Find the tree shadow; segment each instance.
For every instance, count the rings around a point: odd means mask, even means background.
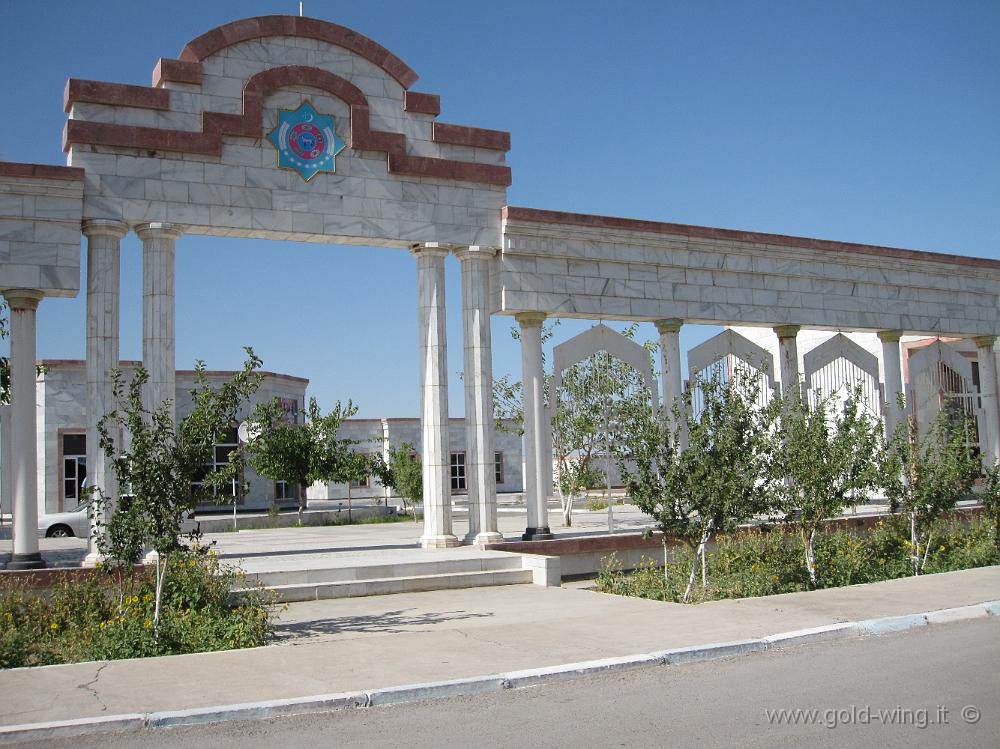
[[[425,612],[410,608],[365,615],[345,616],[286,623],[276,622],[274,629],[276,641],[280,643],[292,640],[298,640],[344,633],[389,634],[398,634],[419,631],[426,631],[427,627],[448,622],[492,617],[494,613],[484,613],[463,611]]]

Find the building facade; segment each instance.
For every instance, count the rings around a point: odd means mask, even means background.
[[[382,418],[378,419],[348,419],[343,422],[337,436],[358,441],[356,451],[366,453],[381,452],[387,459],[390,446],[398,448],[405,443],[412,446],[414,455],[419,458],[422,453],[422,436],[420,418]],[[514,429],[514,424],[508,424],[506,430],[497,430],[495,434],[494,473],[497,493],[518,493],[523,491],[522,437]],[[465,419],[451,418],[448,425],[448,452],[449,480],[452,496],[467,497],[469,485],[469,455]],[[366,481],[353,483],[349,486],[343,483],[316,483],[307,490],[308,499],[325,500],[367,499],[389,501],[395,495],[370,476]]]
[[[37,484],[39,513],[52,513],[72,510],[80,503],[87,480],[87,442],[85,362],[76,360],[44,360],[37,384]],[[275,399],[283,406],[287,419],[302,423],[308,379],[264,371],[260,386],[237,415],[240,420],[247,418],[258,403],[268,403]],[[242,497],[234,486],[233,496],[220,496],[218,505],[205,505],[200,509],[219,509],[232,506],[234,499],[240,510],[266,510],[273,504],[292,506],[298,503],[297,488],[259,476],[248,468],[243,480],[248,491]],[[174,402],[178,419],[183,418],[192,409],[191,390],[195,385],[195,372],[190,370],[177,370],[175,376]],[[213,466],[227,462],[229,453],[238,446],[237,422],[216,446]],[[208,371],[206,375],[207,384],[217,387],[237,373],[228,371]],[[124,361],[120,363],[123,376],[128,379],[140,362]]]

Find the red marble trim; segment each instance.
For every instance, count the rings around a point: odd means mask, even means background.
[[[68,80],[64,94],[64,111],[69,112],[74,103],[94,103],[107,105],[160,110],[170,110],[170,90],[133,85],[75,79]]]
[[[351,112],[349,143],[355,149],[387,152],[389,169],[392,173],[476,182],[507,187],[511,182],[510,167],[407,155],[405,135],[370,129],[369,107],[362,91],[345,79],[316,67],[286,66],[263,71],[251,77],[244,89],[242,114],[204,112],[201,132],[69,120],[64,131],[64,151],[73,143],[131,148],[142,150],[182,152],[222,156],[222,134],[261,139],[263,128],[263,100],[267,94],[282,87],[296,85],[314,87],[328,92],[349,104]]]
[[[58,179],[76,181],[83,181],[85,177],[85,172],[83,168],[12,162],[0,162],[0,177],[16,177]]]
[[[768,244],[835,252],[846,252],[926,262],[938,262],[985,268],[1000,269],[1000,260],[962,256],[944,253],[904,249],[775,234],[633,219],[518,207],[506,206],[502,209],[502,217],[506,219],[546,223],[686,236],[761,244]]]
[[[200,63],[164,58],[160,58],[152,74],[152,86],[158,87],[165,82],[196,84],[200,85],[202,81],[202,67]]]
[[[510,151],[510,133],[505,131],[493,130],[440,122],[433,123],[432,138],[433,142],[503,151]]]
[[[440,114],[440,96],[435,94],[422,93],[409,91],[405,91],[404,96],[403,107],[404,111],[427,114],[436,116]]]
[[[291,36],[315,39],[339,46],[363,57],[379,67],[396,80],[405,88],[409,88],[418,78],[417,74],[402,60],[374,41],[348,28],[319,19],[282,15],[272,15],[247,18],[222,25],[201,35],[187,44],[179,56],[180,60],[188,62],[200,62],[223,48],[245,41],[273,36]]]

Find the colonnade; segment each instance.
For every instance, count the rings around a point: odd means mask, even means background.
[[[492,310],[490,278],[496,252],[494,248],[423,243],[411,247],[417,270],[424,525],[420,546],[445,549],[462,543],[453,531],[448,433],[448,392],[445,284],[445,258],[454,253],[461,266],[469,526],[466,542],[485,544],[503,540],[498,530],[494,465],[493,390],[490,321]],[[120,243],[130,229],[125,223],[111,220],[88,220],[82,227],[88,243],[86,353],[87,464],[89,484],[114,497],[114,474],[99,444],[97,425],[103,415],[114,407],[110,371],[119,365],[120,293]],[[144,396],[149,407],[175,398],[175,246],[182,230],[168,223],[148,223],[134,228],[143,245],[143,363],[150,375]],[[524,540],[552,539],[548,518],[548,499],[552,484],[551,435],[543,397],[542,325],[547,315],[542,312],[517,313],[522,355],[526,521]],[[10,310],[12,381],[11,431],[15,435],[36,435],[35,315],[43,293],[31,289],[5,290]],[[11,480],[14,520],[14,549],[9,569],[29,569],[43,566],[37,539],[37,456],[35,439],[11,439]],[[997,373],[993,351],[995,336],[976,337],[980,366],[980,389],[985,423],[981,426],[984,461],[1000,461],[1000,420],[997,409]],[[879,331],[882,347],[885,430],[890,434],[903,417],[899,404],[902,382],[900,341],[903,330]],[[667,410],[682,392],[680,337],[682,319],[655,320],[659,335],[662,397]],[[782,382],[800,384],[796,325],[775,326]],[[93,533],[88,562],[99,559]]]

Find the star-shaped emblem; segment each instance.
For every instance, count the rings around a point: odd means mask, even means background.
[[[295,110],[280,110],[277,127],[266,136],[278,151],[278,167],[296,170],[307,183],[319,172],[335,173],[335,158],[347,145],[335,134],[333,117],[318,113],[310,101],[306,100]]]

